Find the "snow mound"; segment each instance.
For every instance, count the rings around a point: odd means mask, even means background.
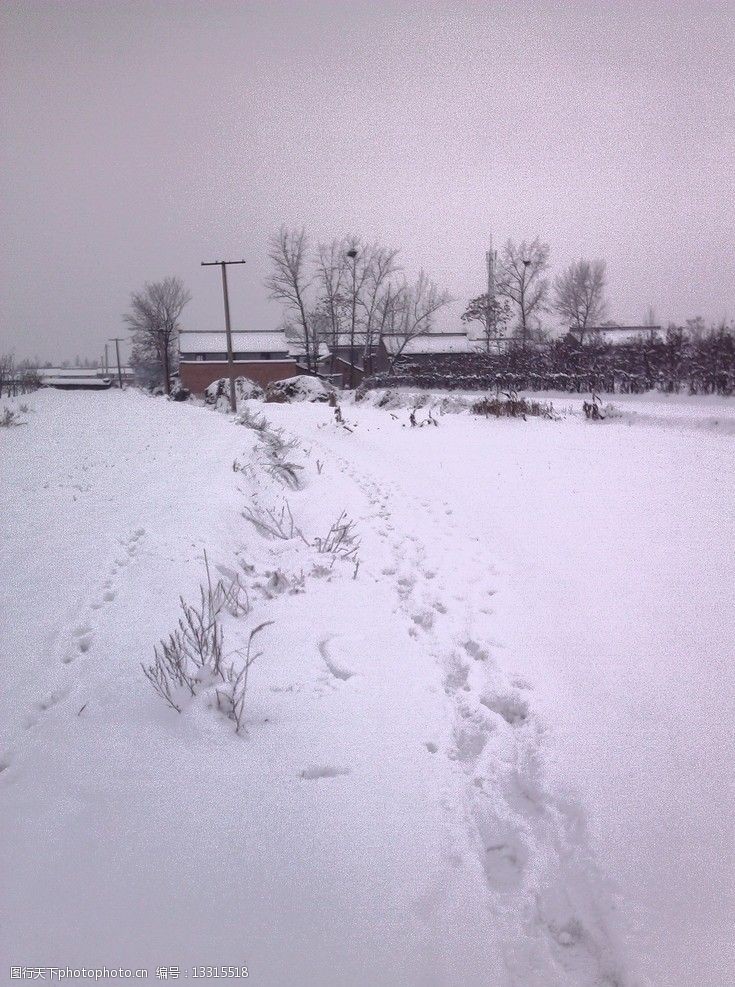
[[[229,411],[229,378],[220,378],[208,386],[205,391],[205,403],[215,405],[218,409],[222,406]],[[240,376],[235,379],[236,393],[238,401],[262,398],[264,393],[262,388],[254,381],[244,376]]]
[[[315,402],[327,402],[331,394],[335,393],[333,387],[319,378],[306,375],[299,375],[270,383],[266,390],[265,401],[276,403],[286,403],[302,401]]]

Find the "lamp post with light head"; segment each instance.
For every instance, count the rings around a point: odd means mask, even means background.
[[[350,351],[349,387],[352,388],[354,383],[355,336],[356,310],[356,261],[358,253],[356,249],[352,248],[346,252],[346,256],[352,260],[352,288],[351,311]]]
[[[527,329],[525,303],[525,295],[526,281],[528,274],[528,269],[532,262],[530,259],[523,259],[524,273],[521,281],[520,300],[522,327],[522,347],[525,351],[527,342]]]

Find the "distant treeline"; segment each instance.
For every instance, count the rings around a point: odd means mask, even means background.
[[[366,380],[363,386],[371,388],[400,385],[431,388],[468,389],[558,390],[572,392],[642,393],[654,389],[669,393],[732,395],[735,391],[735,331],[732,326],[722,326],[693,335],[680,327],[670,326],[663,339],[652,338],[647,334],[630,342],[612,343],[593,335],[582,344],[570,334],[560,339],[526,346],[514,343],[503,353],[486,352],[437,356],[428,363],[405,357],[395,368],[393,373],[377,375]]]

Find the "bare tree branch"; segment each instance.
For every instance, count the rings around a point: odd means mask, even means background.
[[[395,344],[391,356],[389,374],[393,369],[396,362],[413,339],[430,334],[435,314],[453,300],[449,293],[439,291],[435,284],[421,271],[415,285],[410,285],[405,282],[399,288],[392,308],[391,317]]]

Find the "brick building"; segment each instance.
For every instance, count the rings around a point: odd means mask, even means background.
[[[278,330],[232,331],[232,339],[235,375],[246,377],[265,387],[270,382],[292,377],[302,372],[283,332]],[[179,337],[179,349],[180,355],[179,372],[181,384],[194,394],[201,395],[208,385],[218,379],[228,377],[226,332],[210,330],[198,331],[182,330]]]
[[[483,352],[483,345],[481,341],[469,337],[465,331],[458,332],[434,332],[405,341],[405,337],[395,334],[384,334],[381,339],[375,361],[375,369],[381,372],[386,372],[393,366],[393,373],[419,373],[428,371],[441,372],[451,372],[467,365],[469,359]]]

